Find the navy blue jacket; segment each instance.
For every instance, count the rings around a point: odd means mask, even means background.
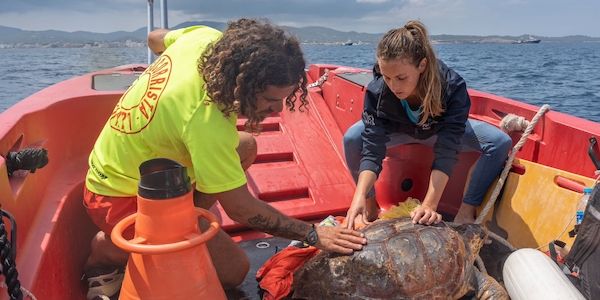
[[[450,176],[453,168],[457,160],[461,139],[464,133],[470,107],[470,100],[465,82],[461,76],[438,60],[440,76],[442,87],[442,104],[444,111],[440,116],[428,119],[426,123],[422,125],[412,123],[408,117],[399,99],[391,91],[385,83],[377,65],[374,68],[374,79],[368,84],[364,102],[364,109],[362,117],[365,129],[362,135],[363,141],[362,157],[359,171],[370,170],[379,175],[382,168],[382,161],[386,154],[386,143],[390,141],[388,134],[399,132],[407,134],[417,139],[426,139],[437,134],[437,138],[434,148],[434,157],[432,169],[439,170]]]

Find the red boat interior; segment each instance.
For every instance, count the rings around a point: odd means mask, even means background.
[[[32,291],[41,299],[84,299],[85,287],[80,279],[84,262],[89,252],[89,242],[97,230],[82,207],[82,186],[87,167],[87,159],[96,137],[123,92],[145,67],[140,65],[129,65],[77,77],[57,84],[41,91],[20,102],[0,116],[0,150],[3,155],[11,151],[37,146],[48,149],[49,164],[35,173],[19,171],[9,178],[5,171],[0,173],[0,202],[3,208],[15,216],[18,225],[17,248],[17,267],[22,286]],[[315,82],[328,70],[328,78],[321,87],[310,88],[310,105],[304,111],[284,112],[270,116],[262,123],[263,131],[258,137],[258,158],[247,174],[249,187],[255,195],[290,216],[312,221],[320,220],[329,215],[345,215],[354,191],[354,183],[346,169],[343,156],[342,139],[345,130],[360,118],[365,87],[372,75],[366,70],[324,65],[312,65],[307,72],[310,82]],[[587,153],[589,144],[581,142],[600,134],[597,124],[550,110],[540,121],[519,153],[518,158],[591,178],[594,167]],[[389,150],[380,179],[377,184],[379,203],[385,208],[411,197],[422,199],[426,191],[432,156],[431,149],[420,145],[404,145]],[[470,117],[497,125],[509,111],[531,120],[539,108],[534,106],[470,89],[472,104]],[[256,240],[268,237],[235,223],[218,207],[212,211],[221,216],[223,226],[248,252],[253,261],[253,268],[243,288],[256,289],[253,271],[269,256],[289,242],[282,239],[270,239],[270,248],[263,251],[255,247]],[[449,216],[455,214],[460,203],[468,169],[479,153],[462,153],[440,204],[440,211]],[[557,177],[569,190],[578,191],[585,183]],[[521,174],[528,171],[526,166],[515,164],[512,171]],[[244,119],[238,121],[238,130],[243,130]],[[5,167],[4,159],[0,156],[0,166]],[[513,141],[519,140],[520,135],[513,135]],[[0,299],[7,295],[0,292]]]

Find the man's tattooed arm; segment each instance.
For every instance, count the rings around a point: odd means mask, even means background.
[[[210,197],[217,198],[230,218],[238,222],[260,231],[284,238],[299,240],[303,240],[311,229],[311,224],[287,216],[277,210],[265,202],[255,198],[249,193],[246,184],[233,190],[213,195]]]
[[[312,229],[312,224],[287,216],[268,204],[254,197],[248,190],[246,184],[230,191],[214,194],[213,197],[218,199],[224,210],[231,219],[260,231],[268,233],[279,237],[297,240],[304,240],[308,236]],[[323,250],[346,254],[351,254],[353,251],[361,249],[366,240],[362,234],[356,231],[340,227],[316,227],[314,232],[318,235],[310,234],[311,243],[316,239],[315,246]]]
[[[280,237],[297,240],[303,240],[311,228],[311,225],[305,222],[293,218],[287,217],[269,205],[265,204],[266,211],[255,214],[251,216],[247,219],[247,225],[255,229]]]

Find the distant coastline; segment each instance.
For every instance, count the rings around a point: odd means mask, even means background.
[[[107,33],[99,33],[79,31],[69,32],[53,30],[41,31],[29,31],[0,25],[0,49],[13,48],[107,48],[146,47],[146,27],[130,32],[122,31]],[[310,27],[296,27],[282,26],[286,30],[297,37],[301,42],[307,44],[322,44],[341,45],[348,44],[348,41],[352,41],[352,45],[371,44],[376,43],[381,38],[382,34],[363,33],[354,31],[346,32],[335,30],[330,28],[314,26]],[[432,35],[431,38],[435,44],[480,44],[484,43],[509,44],[531,37],[538,39],[543,43],[550,42],[564,43],[583,42],[600,42],[600,38],[579,35],[575,36],[553,37],[548,37],[525,34],[518,36],[488,36],[454,35]],[[223,30],[227,23],[206,21],[208,22],[188,22],[182,23],[171,28],[180,28],[195,25],[205,25]]]

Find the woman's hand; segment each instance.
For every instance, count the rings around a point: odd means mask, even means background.
[[[352,254],[356,250],[361,250],[364,244],[366,244],[366,239],[362,233],[348,228],[328,226],[316,226],[316,229],[318,237],[318,241],[315,246],[320,249],[344,254]]]
[[[345,226],[350,229],[354,229],[356,221],[360,222],[361,221],[366,225],[370,224],[369,219],[368,221],[367,201],[375,199],[367,199],[363,194],[355,195],[351,205],[347,213],[345,221]]]
[[[429,206],[424,205],[420,205],[410,213],[410,217],[412,218],[413,224],[423,224],[427,225],[436,224],[442,220],[442,216]]]
[[[434,169],[431,173],[427,192],[423,200],[422,205],[413,210],[410,215],[414,224],[422,224],[429,225],[439,223],[443,217],[435,211],[439,202],[439,201],[449,179],[448,175],[439,170]]]

